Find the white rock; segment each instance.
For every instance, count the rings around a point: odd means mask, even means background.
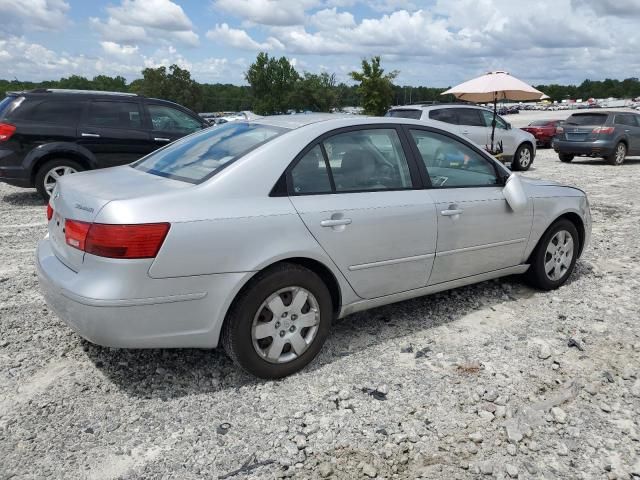
[[[362,469],[363,474],[371,478],[375,477],[377,474],[377,470],[372,465],[368,464],[363,464]]]
[[[332,464],[328,462],[324,462],[320,464],[318,468],[318,472],[320,476],[324,478],[328,477],[333,474],[334,470]]]
[[[469,434],[469,439],[473,441],[475,443],[480,443],[483,441],[483,437],[482,433],[478,432],[473,432],[475,433]]]
[[[506,463],[508,464],[505,464],[505,469],[510,478],[518,478],[519,473],[517,467],[511,464]]]
[[[567,415],[565,411],[562,408],[558,407],[552,407],[551,412],[555,421],[555,422],[563,424],[566,423]]]
[[[548,359],[551,355],[551,350],[548,344],[544,343],[541,343],[539,347],[538,354],[538,358],[543,359]]]

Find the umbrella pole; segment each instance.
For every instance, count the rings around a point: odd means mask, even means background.
[[[497,92],[495,92],[494,95],[494,107],[492,124],[491,141],[491,151],[493,154],[494,148],[494,140],[496,123],[497,107]]]

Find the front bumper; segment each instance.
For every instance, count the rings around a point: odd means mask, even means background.
[[[153,279],[147,276],[148,266],[140,263],[144,275],[132,283],[140,285],[139,292],[130,291],[131,279],[123,280],[113,277],[118,270],[117,263],[106,264],[103,269],[85,268],[78,274],[61,262],[52,251],[50,241],[47,237],[37,245],[36,263],[41,292],[50,308],[69,326],[81,336],[94,343],[104,346],[126,348],[212,348],[217,346],[220,330],[227,310],[232,300],[251,273],[236,273],[162,279]],[[130,264],[121,269],[131,276]],[[119,290],[118,285],[126,285],[125,291]]]
[[[615,142],[608,140],[580,141],[570,141],[554,139],[552,145],[555,151],[559,153],[578,155],[583,155],[595,157],[607,156],[615,149]]]

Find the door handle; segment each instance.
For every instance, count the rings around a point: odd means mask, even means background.
[[[169,142],[172,141],[168,138],[158,137],[154,137],[154,141],[161,142]]]
[[[630,129],[626,129],[624,130],[626,133],[630,132]]]
[[[463,210],[461,209],[446,209],[439,212],[444,216],[452,216],[459,215],[463,213]]]
[[[99,134],[91,133],[84,133],[84,132],[80,134],[82,135],[80,136],[84,137],[95,138],[100,138],[100,136]]]
[[[332,227],[339,226],[348,225],[352,223],[352,220],[349,218],[342,218],[340,219],[330,219],[322,220],[319,224],[323,227]]]
[[[461,133],[464,134],[469,134],[469,131],[467,130],[462,130]]]

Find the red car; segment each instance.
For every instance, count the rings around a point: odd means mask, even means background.
[[[556,135],[556,128],[561,127],[564,122],[563,120],[540,120],[530,123],[527,127],[523,127],[522,129],[532,134],[536,139],[538,145],[541,146],[550,147],[554,136]]]

